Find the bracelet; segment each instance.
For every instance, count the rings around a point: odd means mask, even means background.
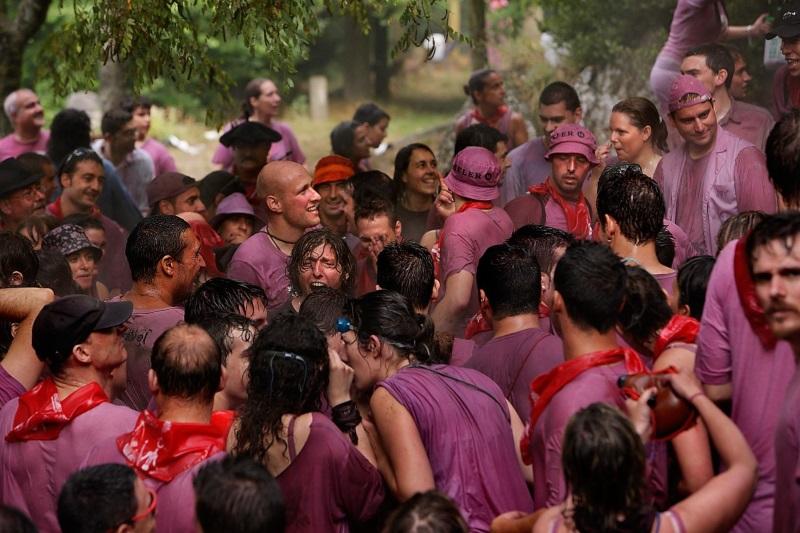
[[[752,31],[754,27],[752,24],[751,24],[746,27],[746,35],[748,38],[752,36]]]
[[[358,437],[356,431],[356,427],[361,423],[362,419],[354,401],[350,400],[332,407],[332,420],[341,431],[348,434],[353,444],[358,444]]]
[[[688,398],[688,402],[691,403],[693,403],[693,401],[696,397],[701,396],[705,396],[705,393],[701,391],[698,392],[692,395]]]

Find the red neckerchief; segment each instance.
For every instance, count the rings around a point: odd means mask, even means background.
[[[480,112],[478,108],[473,108],[472,114],[472,118],[477,122],[491,126],[494,126],[505,115],[508,110],[508,106],[502,104],[491,117],[484,117]]]
[[[647,371],[646,367],[637,353],[629,348],[617,347],[611,350],[589,353],[560,364],[547,373],[539,376],[531,384],[531,417],[520,444],[523,459],[526,464],[531,464],[532,459],[529,454],[528,449],[535,425],[547,406],[560,390],[584,372],[592,368],[608,365],[624,361],[627,373],[632,374],[642,373]],[[538,397],[534,402],[534,394]]]
[[[574,204],[563,197],[552,183],[551,178],[548,177],[544,183],[532,186],[528,190],[529,194],[541,196],[548,196],[554,200],[561,208],[564,212],[567,222],[567,230],[578,239],[585,239],[589,237],[590,233],[590,217],[588,208],[582,191],[580,191],[578,201]]]
[[[227,437],[234,418],[234,411],[216,411],[212,413],[210,424],[172,422],[159,420],[155,415],[148,411],[142,411],[132,432],[119,436],[116,441],[118,449],[131,467],[141,474],[163,482],[169,482],[176,476],[219,452],[225,451]]]
[[[484,317],[480,311],[471,317],[466,326],[464,338],[469,340],[477,334],[492,330],[492,328],[488,321]]]
[[[748,257],[745,249],[746,243],[746,237],[742,237],[736,244],[734,254],[734,277],[736,288],[743,311],[753,331],[760,341],[763,347],[770,350],[774,348],[777,342],[767,322],[762,309],[756,297],[754,285],[750,274]]]
[[[431,250],[434,264],[434,274],[436,279],[439,279],[440,283],[444,283],[444,280],[440,280],[440,265],[444,232],[440,230],[438,239],[434,247],[439,252],[434,254]],[[486,210],[493,208],[493,204],[488,201],[477,201],[469,200],[464,203],[457,211],[456,213],[461,213],[471,208]]]
[[[661,329],[656,338],[653,349],[653,360],[654,362],[669,345],[676,342],[681,342],[691,344],[695,344],[699,328],[699,322],[695,319],[690,317],[679,315],[674,315],[670,320],[665,327]]]
[[[15,442],[35,440],[53,440],[57,439],[62,429],[71,423],[75,418],[101,404],[109,400],[101,386],[94,382],[84,385],[60,401],[55,382],[51,378],[47,378],[19,398],[19,404],[14,419],[12,429],[4,439],[8,442]]]
[[[201,247],[200,252],[206,265],[206,272],[212,277],[219,277],[224,275],[217,265],[214,249],[224,246],[225,242],[219,234],[205,221],[200,221],[193,220],[189,224],[201,243]]]
[[[50,204],[46,205],[46,210],[49,214],[53,216],[58,220],[63,220],[64,216],[62,207],[61,203],[62,197],[58,196],[55,201]],[[90,208],[89,215],[95,218],[100,218],[101,214],[101,210],[95,205]]]

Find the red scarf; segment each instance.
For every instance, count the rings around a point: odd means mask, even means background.
[[[562,363],[547,373],[539,376],[531,383],[531,418],[520,443],[523,459],[526,464],[531,464],[532,459],[528,451],[534,428],[538,419],[555,396],[560,391],[573,380],[589,369],[601,366],[609,365],[624,361],[627,373],[632,374],[642,373],[647,371],[646,367],[637,353],[628,348],[617,347],[611,350],[590,353]],[[534,402],[534,394],[537,398]]]
[[[754,285],[750,274],[748,257],[746,251],[746,237],[742,237],[736,244],[734,255],[734,280],[742,309],[753,331],[765,349],[773,349],[777,341],[767,322],[762,309],[756,297]]]
[[[46,211],[58,220],[63,220],[64,217],[63,210],[61,203],[62,197],[58,196],[55,201],[50,204],[46,205]],[[100,218],[101,214],[101,210],[95,205],[90,208],[89,214],[94,218]]]
[[[678,315],[674,315],[670,320],[665,327],[661,329],[656,338],[653,349],[653,362],[657,359],[670,344],[677,342],[681,342],[691,344],[695,344],[699,328],[699,322],[695,319],[690,317]]]
[[[117,446],[129,465],[141,474],[163,482],[169,482],[176,476],[212,456],[226,449],[227,436],[234,418],[234,411],[216,411],[212,413],[211,424],[185,423],[161,421],[148,411],[143,411],[138,418],[133,431],[117,438]]]
[[[440,230],[438,239],[431,252],[434,263],[434,274],[436,279],[439,279],[440,283],[444,283],[445,280],[440,280],[440,266],[444,232]],[[456,214],[461,213],[471,208],[486,210],[493,208],[493,204],[488,201],[474,201],[471,200],[466,202],[457,210]]]
[[[491,117],[484,117],[478,108],[473,108],[472,114],[472,118],[476,121],[480,123],[488,125],[494,127],[499,121],[508,111],[508,106],[502,104]]]
[[[582,191],[579,192],[579,197],[577,203],[573,203],[563,198],[563,197],[553,184],[551,178],[548,177],[544,183],[532,186],[528,190],[529,194],[540,196],[548,196],[560,206],[564,213],[567,221],[567,231],[578,239],[585,239],[589,237],[590,233],[590,217],[589,210]]]
[[[480,311],[472,316],[468,322],[465,329],[464,338],[468,340],[480,333],[491,331],[492,327]]]
[[[94,382],[84,385],[60,401],[56,386],[53,379],[49,378],[42,381],[31,390],[20,396],[18,408],[14,418],[12,429],[5,438],[7,442],[15,442],[35,440],[53,440],[57,439],[62,429],[70,424],[72,420],[102,403],[107,402],[108,398],[100,385]]]

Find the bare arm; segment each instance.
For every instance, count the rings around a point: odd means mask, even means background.
[[[511,421],[511,427],[513,435],[515,452],[517,457],[520,468],[527,483],[532,484],[534,483],[532,466],[526,465],[523,461],[519,444],[522,438],[524,430],[524,425],[515,409],[510,402],[506,401],[509,410]]]
[[[418,492],[424,492],[435,488],[432,470],[424,447],[415,423],[409,412],[383,388],[377,388],[372,397],[370,403],[377,428],[385,447],[392,470],[390,477],[396,479],[395,496],[403,502]]]
[[[754,38],[758,39],[763,38],[765,34],[769,32],[771,26],[767,19],[767,13],[762,13],[752,24],[745,26],[729,26],[723,34],[722,38],[727,40],[745,38]]]
[[[456,330],[459,322],[463,317],[468,307],[471,294],[474,282],[474,275],[466,271],[461,271],[449,276],[445,283],[446,290],[444,299],[435,307],[432,317],[437,331],[450,333],[456,335],[461,333]]]
[[[32,326],[41,308],[54,300],[54,294],[52,290],[45,288],[11,288],[0,290],[0,315],[8,320],[20,322],[17,331],[6,355],[0,363],[6,371],[28,390],[35,385],[42,371],[43,363],[38,359],[32,346]]]

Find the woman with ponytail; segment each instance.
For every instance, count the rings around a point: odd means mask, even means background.
[[[361,391],[373,391],[369,406],[387,458],[379,458],[378,464],[388,484],[400,501],[407,500],[417,493],[437,489],[454,500],[473,531],[488,532],[492,519],[499,514],[513,510],[532,511],[533,504],[524,480],[532,474],[530,468],[522,466],[517,444],[522,430],[522,423],[495,383],[478,371],[431,363],[433,327],[430,319],[416,313],[402,295],[388,291],[375,291],[355,300],[348,307],[348,328],[341,334],[347,350],[342,359],[354,370],[356,388]]]

